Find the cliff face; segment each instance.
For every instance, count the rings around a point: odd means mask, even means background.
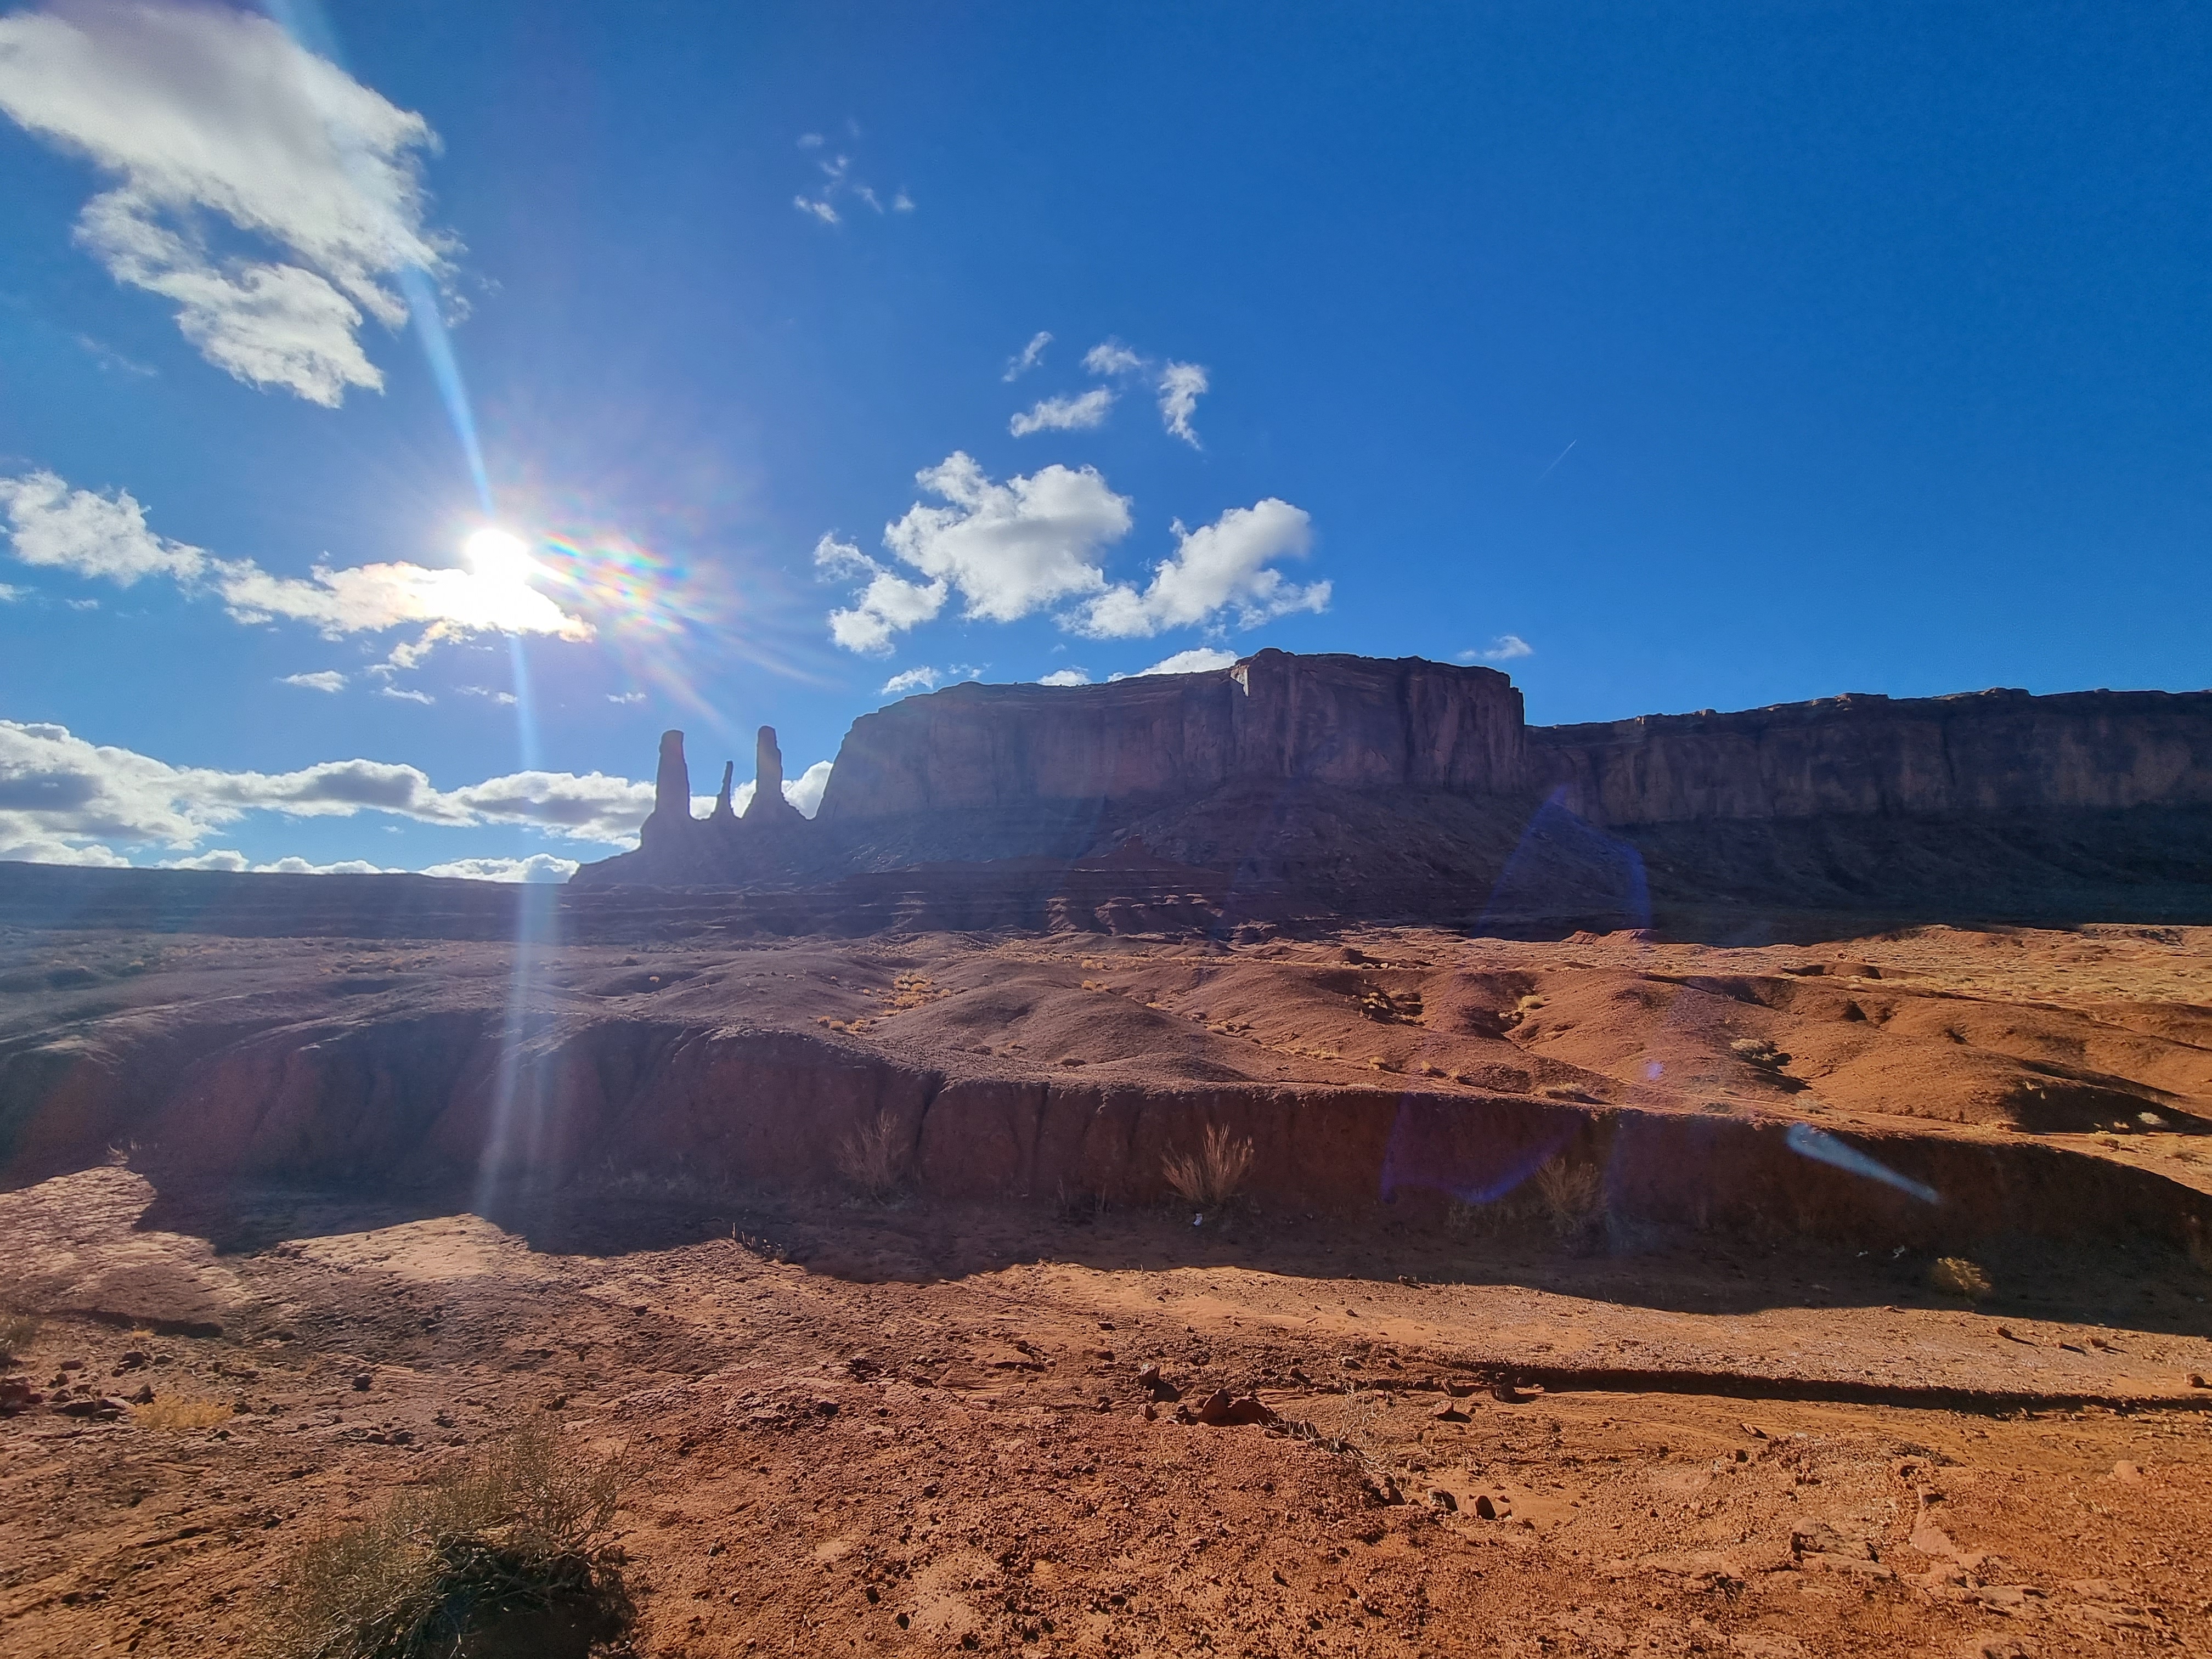
[[[965,684],[902,702],[856,720],[840,750],[818,817],[829,824],[908,813],[1025,806],[1042,800],[1137,800],[1203,795],[1230,783],[1299,780],[1352,788],[1419,786],[1475,793],[1510,793],[1521,787],[1522,720],[1520,695],[1503,673],[1407,659],[1387,661],[1340,655],[1297,656],[1269,649],[1218,672],[1143,678],[1079,689]]]
[[[1993,817],[2062,811],[2212,806],[2212,693],[2095,692],[2045,696],[2003,690],[1904,701],[1863,694],[1738,713],[1664,716],[1530,730],[1527,735],[1528,780],[1534,787],[1564,789],[1563,805],[1594,823],[1627,826],[1709,820],[1803,819],[1826,817]]]

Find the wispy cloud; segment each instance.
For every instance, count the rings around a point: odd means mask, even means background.
[[[896,190],[887,204],[879,191],[854,174],[852,157],[842,153],[819,157],[815,164],[822,177],[811,195],[803,191],[793,198],[794,208],[822,223],[835,226],[844,221],[836,204],[842,198],[859,203],[878,216],[913,213],[916,206],[906,189]],[[825,141],[820,133],[806,133],[798,140],[800,149],[821,151]],[[857,138],[859,131],[854,125],[851,135]]]
[[[207,361],[241,380],[335,408],[349,389],[383,386],[358,337],[366,317],[397,330],[410,315],[397,282],[410,269],[448,281],[460,244],[426,224],[420,161],[438,143],[428,124],[304,49],[270,19],[212,5],[129,4],[91,0],[51,12],[21,10],[0,18],[0,109],[26,130],[88,160],[120,182],[84,205],[76,238],[117,280],[174,302],[180,330]],[[210,217],[254,240],[272,257],[219,257],[204,232]]]
[[[1079,395],[1048,398],[1039,401],[1028,411],[1016,414],[1010,421],[1009,432],[1017,438],[1041,431],[1087,429],[1102,425],[1116,397],[1112,388],[1100,387]]]
[[[24,562],[130,587],[148,576],[171,579],[190,594],[213,593],[237,622],[256,623],[279,617],[308,623],[329,638],[422,625],[421,637],[394,647],[393,662],[410,667],[435,643],[475,633],[537,634],[580,642],[594,636],[591,623],[513,575],[396,562],[339,568],[316,564],[307,579],[274,574],[249,559],[227,560],[152,531],[142,505],[126,491],[96,492],[71,487],[49,471],[0,479],[0,511],[15,556]]]
[[[903,671],[890,677],[880,688],[879,696],[902,697],[915,693],[934,690],[943,677],[935,667],[922,665]]]
[[[278,683],[325,693],[334,694],[344,689],[348,683],[348,677],[339,671],[328,670],[283,676]]]
[[[607,700],[611,703],[621,705],[641,705],[647,701],[647,694],[638,690],[619,694],[608,694]]]
[[[1021,352],[1009,359],[1002,379],[1007,382],[1012,382],[1042,362],[1045,350],[1054,337],[1048,331],[1040,331],[1032,336]]]
[[[1146,366],[1146,359],[1117,340],[1109,339],[1091,348],[1085,355],[1083,361],[1085,368],[1096,376],[1115,376],[1141,371]]]
[[[434,704],[435,700],[431,695],[417,690],[398,687],[386,683],[378,688],[378,695],[389,699],[406,701],[427,706]]]
[[[1083,359],[1085,368],[1097,377],[1115,380],[1142,380],[1156,392],[1164,430],[1195,447],[1201,447],[1191,421],[1200,398],[1210,389],[1208,371],[1200,364],[1173,361],[1160,363],[1111,337],[1091,349]]]
[[[1457,653],[1458,661],[1472,663],[1477,661],[1497,662],[1510,661],[1532,656],[1535,649],[1519,635],[1509,633],[1498,636],[1488,648],[1468,648]]]

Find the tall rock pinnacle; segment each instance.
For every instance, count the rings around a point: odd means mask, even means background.
[[[804,817],[786,799],[783,793],[783,764],[774,727],[764,725],[757,730],[756,788],[743,818],[756,824],[774,822],[804,822]]]
[[[689,820],[691,812],[688,768],[684,756],[683,731],[671,730],[664,732],[660,739],[656,777],[653,816],[665,823]]]
[[[708,822],[718,824],[726,824],[735,822],[732,804],[734,763],[726,762],[722,781]]]

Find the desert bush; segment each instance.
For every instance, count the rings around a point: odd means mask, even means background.
[[[310,1539],[290,1565],[271,1601],[261,1650],[270,1659],[422,1659],[456,1653],[469,1632],[506,1618],[554,1615],[592,1638],[612,1639],[629,1623],[631,1610],[616,1566],[586,1553],[610,1525],[633,1472],[621,1451],[599,1459],[575,1457],[551,1426],[540,1421],[494,1443],[425,1486],[398,1496],[369,1522]]]
[[[1168,1152],[1163,1158],[1163,1174],[1170,1188],[1186,1200],[1202,1208],[1218,1207],[1233,1198],[1243,1183],[1254,1157],[1254,1146],[1249,1137],[1232,1140],[1224,1126],[1209,1126],[1201,1149],[1196,1153]]]
[[[1994,1287],[1984,1269],[1973,1261],[1960,1257],[1942,1257],[1933,1262],[1929,1278],[1932,1285],[1938,1292],[1978,1301],[1990,1295]]]
[[[878,1202],[892,1195],[902,1182],[906,1163],[906,1139],[896,1114],[885,1108],[872,1120],[855,1127],[841,1140],[833,1155],[836,1170],[862,1194]]]
[[[1730,1042],[1730,1052],[1740,1060],[1755,1067],[1770,1070],[1778,1069],[1790,1057],[1780,1053],[1774,1043],[1764,1038],[1741,1038]]]
[[[234,1414],[234,1407],[217,1401],[161,1395],[149,1403],[133,1407],[132,1418],[140,1425],[165,1431],[179,1432],[215,1427],[230,1420]]]
[[[1553,1158],[1538,1170],[1534,1179],[1534,1192],[1553,1231],[1562,1238],[1573,1237],[1590,1229],[1602,1219],[1607,1206],[1601,1171],[1595,1165],[1560,1157]]]
[[[0,1314],[0,1364],[10,1363],[27,1355],[41,1328],[41,1322],[34,1316],[20,1313]]]

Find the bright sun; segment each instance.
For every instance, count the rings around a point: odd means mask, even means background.
[[[464,553],[472,568],[481,576],[489,580],[520,585],[540,571],[523,540],[507,530],[488,526],[470,534],[464,545]]]

